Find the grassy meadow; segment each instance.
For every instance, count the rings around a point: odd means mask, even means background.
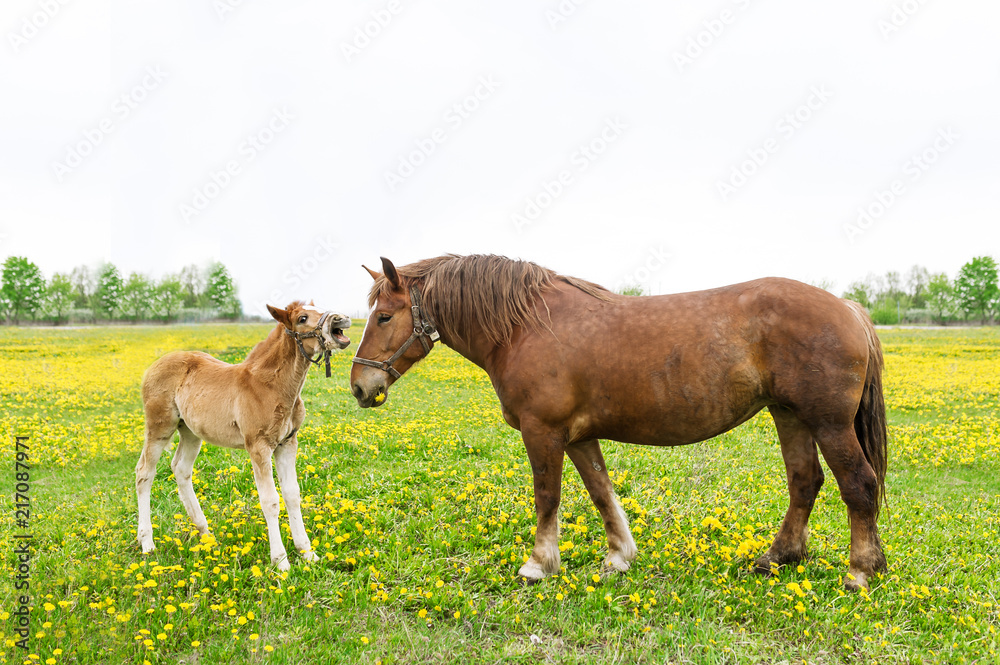
[[[299,475],[306,525],[321,561],[309,565],[294,553],[284,511],[280,518],[293,569],[280,574],[269,563],[266,531],[246,454],[205,445],[195,467],[195,487],[217,542],[199,540],[182,507],[165,452],[151,493],[156,552],[144,558],[135,540],[134,468],[143,437],[139,381],[147,364],[172,349],[200,349],[237,363],[271,326],[246,324],[65,330],[0,328],[0,524],[4,530],[0,603],[0,663],[549,663],[1000,663],[1000,329],[882,330],[890,424],[888,506],[879,522],[890,570],[872,583],[871,593],[845,594],[849,534],[845,509],[830,471],[811,519],[811,559],[768,580],[750,573],[754,558],[769,545],[788,504],[776,430],[765,412],[738,429],[703,444],[667,450],[604,442],[604,454],[640,549],[629,573],[601,578],[605,546],[602,524],[570,462],[565,463],[561,525],[562,575],[532,586],[521,585],[515,573],[530,551],[535,523],[530,470],[518,433],[504,424],[487,375],[442,345],[398,382],[382,409],[359,410],[346,381],[361,327],[352,329],[352,347],[334,356],[333,379],[313,368],[303,394],[308,414],[300,435]],[[34,534],[30,651],[15,646],[10,613],[15,605],[13,533]],[[28,529],[15,528],[14,435],[30,436],[32,515]]]

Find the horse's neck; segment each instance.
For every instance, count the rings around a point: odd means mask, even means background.
[[[279,323],[268,337],[254,348],[242,364],[249,369],[251,373],[274,385],[291,401],[297,398],[303,387],[309,368],[309,364],[299,351],[295,340],[285,332],[285,327]]]
[[[483,333],[472,326],[473,330],[466,334],[462,339],[458,339],[454,336],[450,336],[441,331],[441,342],[481,368],[488,371],[490,362],[498,347],[490,342]]]

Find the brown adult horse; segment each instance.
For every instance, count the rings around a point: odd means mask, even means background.
[[[178,430],[181,436],[171,463],[182,504],[200,534],[210,535],[209,526],[192,487],[193,466],[204,440],[220,446],[247,450],[252,463],[254,478],[268,530],[271,561],[282,571],[290,568],[278,525],[279,501],[272,473],[273,455],[295,546],[307,561],[317,561],[303,523],[295,465],[298,430],[306,414],[300,395],[310,367],[320,361],[312,357],[348,346],[350,340],[342,332],[352,324],[347,315],[324,312],[296,300],[283,310],[268,305],[268,310],[278,323],[266,339],[255,346],[241,364],[231,365],[202,352],[172,352],[152,364],[143,376],[142,393],[145,415],[145,441],[136,469],[138,516],[137,538],[144,554],[154,550],[150,508],[150,492],[159,456]]]
[[[765,407],[775,420],[786,470],[791,503],[772,545],[756,562],[756,571],[767,574],[772,565],[799,561],[807,555],[807,520],[824,479],[817,452],[817,444],[838,483],[850,519],[851,547],[848,589],[867,587],[869,577],[887,567],[876,526],[886,471],[886,422],[881,382],[882,354],[871,320],[860,306],[794,280],[767,278],[705,291],[650,297],[626,297],[530,263],[493,256],[448,255],[397,268],[385,258],[368,299],[372,308],[351,375],[352,390],[362,408],[384,403],[391,383],[429,352],[436,337],[488,372],[508,424],[521,431],[532,469],[538,526],[532,555],[518,573],[527,579],[538,579],[559,572],[558,513],[564,452],[573,461],[605,525],[609,550],[605,566],[624,571],[638,553],[624,513],[616,501],[597,439],[652,445],[682,445],[706,440],[741,424]]]

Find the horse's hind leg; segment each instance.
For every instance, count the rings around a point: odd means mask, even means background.
[[[180,441],[174,453],[171,463],[171,467],[178,485],[178,493],[188,515],[200,534],[207,536],[210,532],[206,519],[194,490],[192,480],[194,463],[200,451],[202,443],[201,439],[190,430],[185,424],[181,423],[179,428],[180,434]]]
[[[772,564],[780,565],[803,560],[807,555],[808,521],[816,496],[825,480],[811,432],[785,407],[770,407],[770,411],[776,425],[785,466],[789,493],[789,506],[779,531],[769,549],[756,560],[755,571],[764,574],[770,573]]]
[[[817,431],[816,435],[823,456],[837,480],[842,499],[847,505],[851,531],[851,542],[849,576],[844,585],[852,591],[868,587],[868,578],[887,567],[877,528],[878,482],[875,472],[866,458],[859,442],[852,423],[842,426],[828,426]]]
[[[598,440],[588,440],[567,446],[567,453],[577,469],[592,501],[602,517],[607,536],[609,553],[604,563],[605,567],[613,571],[624,572],[630,568],[630,562],[637,556],[637,549],[629,527],[627,518],[621,506],[615,499],[613,486],[610,480]]]
[[[281,492],[287,512],[294,545],[306,561],[317,561],[318,557],[312,550],[311,542],[305,529],[301,511],[301,500],[295,465],[297,450],[297,438],[294,434],[291,439],[278,445],[273,454]]]
[[[154,550],[152,530],[150,502],[151,486],[156,473],[156,466],[163,451],[169,443],[178,424],[178,418],[171,405],[145,404],[145,442],[136,466],[136,486],[138,510],[138,519],[137,538],[144,554]]]

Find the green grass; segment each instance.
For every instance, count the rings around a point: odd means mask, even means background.
[[[866,596],[842,592],[850,541],[845,511],[830,472],[811,519],[811,559],[768,580],[749,573],[753,559],[775,534],[787,504],[784,471],[773,425],[765,414],[709,443],[659,450],[604,442],[605,457],[639,545],[639,556],[629,573],[594,580],[605,553],[603,527],[571,463],[565,464],[561,513],[564,574],[532,586],[523,586],[515,575],[533,540],[532,478],[518,433],[505,425],[485,374],[442,346],[402,378],[382,409],[359,410],[346,385],[351,353],[336,354],[332,380],[313,369],[303,395],[309,415],[300,435],[299,474],[307,526],[322,562],[309,566],[292,553],[293,569],[285,576],[270,569],[264,526],[245,453],[205,446],[196,466],[196,490],[220,545],[201,550],[177,496],[165,453],[152,492],[157,552],[143,558],[135,542],[134,464],[138,453],[137,389],[141,366],[164,344],[152,329],[114,331],[123,344],[137,335],[125,376],[106,400],[81,377],[81,399],[62,394],[58,377],[40,386],[5,384],[4,434],[29,433],[43,463],[33,471],[33,530],[38,548],[33,574],[33,652],[57,663],[164,662],[603,663],[950,663],[997,662],[1000,511],[996,372],[1000,362],[998,331],[879,331],[886,349],[886,391],[891,423],[888,511],[879,522],[890,568]],[[0,360],[68,346],[98,366],[113,352],[99,334],[33,331],[33,343],[6,329],[0,335]],[[163,328],[178,348],[203,348],[235,362],[266,328]],[[113,419],[126,435],[110,439],[109,425],[89,425],[90,412]],[[95,439],[73,459],[63,453],[81,437]],[[21,662],[24,654],[7,644],[0,662]],[[3,610],[12,609],[12,588],[3,587]],[[0,509],[11,516],[10,492],[4,490]],[[12,444],[5,444],[3,468],[10,468]],[[282,515],[286,548],[292,544]],[[9,618],[0,627],[9,639]]]

